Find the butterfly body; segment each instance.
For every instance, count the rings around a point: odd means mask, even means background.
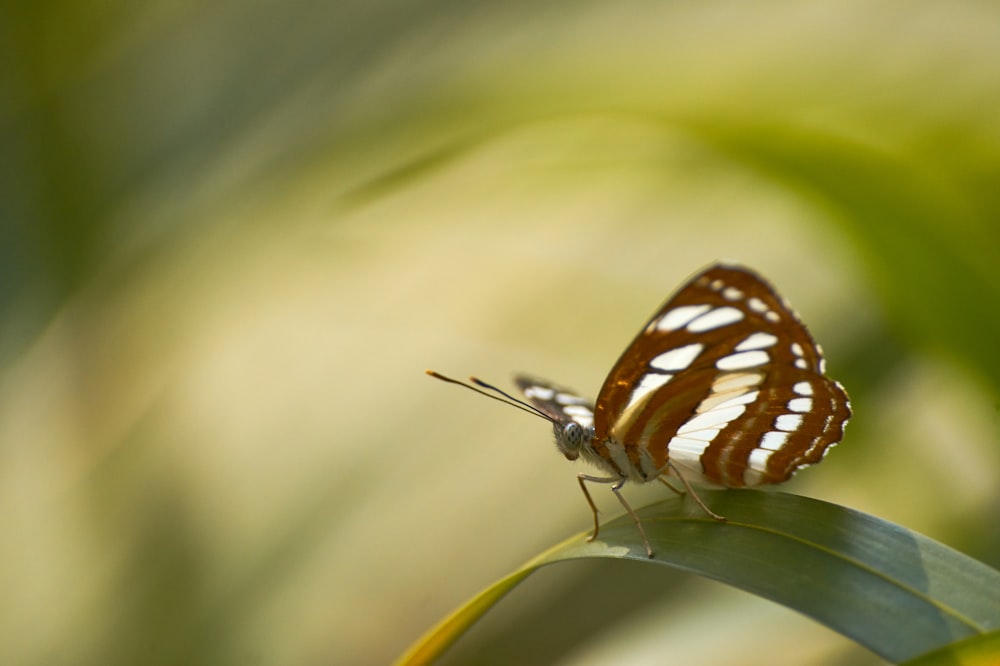
[[[785,300],[761,277],[745,267],[717,263],[694,276],[660,307],[612,367],[594,403],[555,384],[520,374],[514,378],[535,413],[552,422],[557,446],[570,461],[581,457],[601,469],[607,476],[578,475],[581,487],[595,515],[594,539],[598,532],[596,509],[584,481],[607,483],[636,522],[650,557],[653,553],[639,519],[619,491],[626,480],[641,483],[675,476],[709,514],[719,519],[698,498],[689,483],[730,488],[782,483],[797,471],[820,460],[841,437],[851,412],[848,398],[840,384],[826,377],[822,351]],[[520,403],[495,387],[474,379],[475,384]],[[457,382],[431,372],[442,380]]]

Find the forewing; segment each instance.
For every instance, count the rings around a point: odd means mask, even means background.
[[[730,486],[784,482],[799,468],[818,461],[829,446],[839,441],[850,412],[846,394],[838,384],[825,377],[821,351],[792,310],[765,280],[746,268],[716,264],[695,276],[664,304],[620,357],[600,390],[595,413],[595,441],[611,439],[623,444],[632,463],[650,477],[665,466],[668,458],[685,470],[692,481]]]
[[[538,409],[562,424],[575,422],[584,427],[592,427],[594,419],[594,408],[590,400],[582,397],[572,390],[561,387],[550,382],[525,375],[516,375],[514,380],[528,401]]]

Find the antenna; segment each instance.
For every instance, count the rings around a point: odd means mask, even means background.
[[[433,370],[425,370],[427,375],[445,382],[455,384],[485,396],[544,419],[555,424],[553,418],[529,403],[515,397],[493,385],[471,376],[468,380],[476,386],[443,375]],[[481,389],[486,389],[494,393],[491,393]]]

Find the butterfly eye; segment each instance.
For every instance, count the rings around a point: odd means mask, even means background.
[[[571,422],[564,424],[554,423],[554,428],[557,446],[567,459],[575,461],[578,457],[581,449],[588,440],[592,434],[591,430],[575,422]]]

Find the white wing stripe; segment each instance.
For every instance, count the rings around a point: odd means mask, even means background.
[[[759,394],[759,391],[747,391],[743,392],[735,391],[712,393],[699,404],[695,411],[696,415],[721,408],[725,408],[737,405],[749,404],[755,400]]]
[[[740,404],[722,408],[717,408],[698,414],[687,421],[678,429],[677,434],[684,435],[699,430],[707,428],[719,428],[724,427],[744,413],[746,409],[745,405]]]
[[[800,414],[783,414],[775,418],[775,426],[780,430],[791,433],[797,430],[801,425],[803,421],[803,416]]]
[[[585,427],[589,427],[593,425],[593,412],[587,405],[571,405],[562,408],[563,413],[570,417],[573,421]]]
[[[768,431],[762,436],[760,443],[760,448],[775,451],[779,450],[784,447],[787,443],[790,433],[778,431]]]
[[[762,332],[757,332],[750,335],[735,347],[734,351],[741,352],[750,350],[765,349],[774,345],[778,342],[778,338],[773,334]]]
[[[751,451],[748,461],[749,467],[750,467],[760,472],[766,472],[768,460],[774,452],[773,450],[757,448]]]
[[[684,437],[687,439],[696,440],[707,442],[711,442],[719,433],[721,429],[719,428],[708,428],[706,429],[702,429],[685,433]]]
[[[734,307],[725,306],[723,307],[715,308],[691,321],[687,326],[687,330],[693,333],[701,333],[734,323],[738,322],[744,319],[744,315],[742,311]]]
[[[653,358],[650,362],[651,367],[673,373],[679,372],[689,367],[692,363],[704,349],[704,345],[697,343],[693,343],[667,351]]]
[[[555,391],[550,388],[538,386],[530,386],[524,390],[524,395],[529,398],[535,398],[546,401],[551,401],[555,395]]]
[[[635,404],[642,400],[645,396],[666,384],[672,379],[673,374],[650,373],[645,375],[635,388],[629,398],[626,409],[630,408]]]
[[[715,363],[717,369],[726,371],[731,370],[739,370],[766,365],[770,360],[770,355],[766,352],[762,350],[753,350],[732,354],[721,358]]]
[[[711,308],[710,305],[705,304],[703,305],[690,305],[677,307],[664,314],[660,319],[654,322],[656,330],[663,331],[671,331],[684,327],[691,321]]]
[[[668,451],[670,459],[677,460],[700,461],[701,456],[709,446],[709,442],[701,441],[679,436],[673,436],[668,445]]]
[[[559,393],[555,395],[555,401],[561,405],[573,405],[588,404],[588,400],[582,397],[568,393]]]
[[[738,373],[733,373],[721,374],[714,382],[712,388],[713,394],[720,394],[760,385],[764,379],[764,375],[758,372]]]
[[[811,412],[813,404],[812,398],[794,398],[788,402],[788,409],[794,412],[805,413]]]

